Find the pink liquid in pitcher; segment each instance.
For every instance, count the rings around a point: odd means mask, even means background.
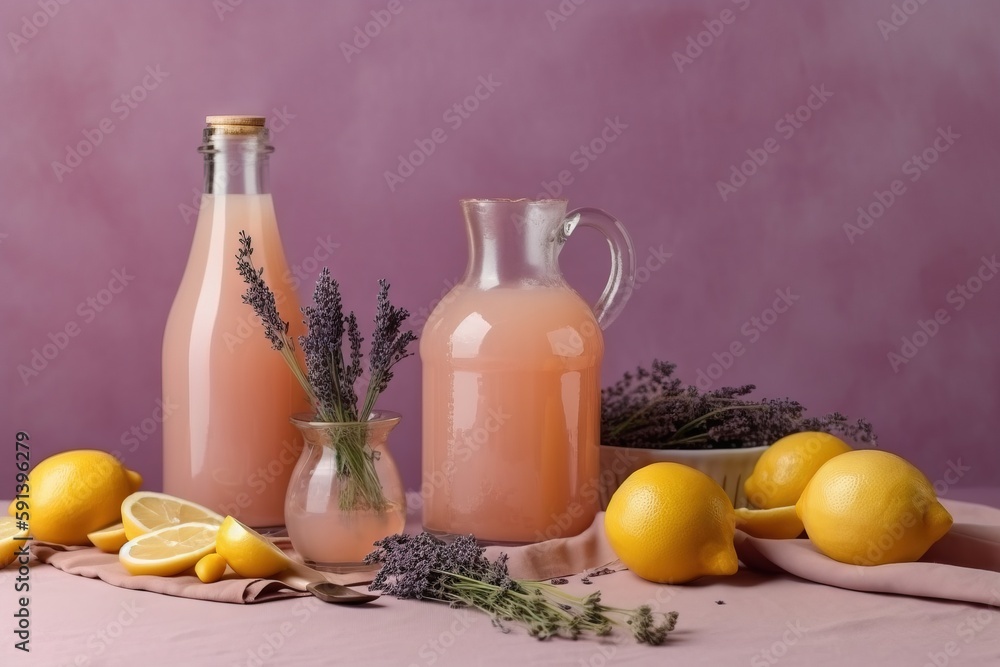
[[[298,301],[287,279],[289,273],[278,233],[271,194],[207,194],[203,197],[190,258],[167,322],[163,348],[163,376],[164,404],[176,406],[164,423],[164,492],[202,504],[224,515],[228,513],[255,527],[282,526],[285,490],[301,449],[301,438],[288,416],[310,409],[306,398],[279,352],[273,349],[251,307],[241,300],[246,286],[235,265],[241,229],[254,241],[252,260],[274,292],[282,319],[290,322],[289,337],[296,341],[302,330]]]
[[[592,310],[576,292],[564,284],[481,289],[465,284],[457,286],[430,315],[419,345],[423,364],[423,459],[424,527],[430,531],[453,534],[474,534],[483,541],[503,543],[536,542],[580,533],[590,525],[598,509],[600,370],[604,344]]]

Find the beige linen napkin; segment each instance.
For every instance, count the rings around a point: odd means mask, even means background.
[[[195,599],[241,604],[249,604],[309,595],[277,579],[243,579],[231,572],[220,582],[205,584],[189,574],[172,577],[134,576],[127,573],[115,554],[106,554],[93,547],[72,547],[36,541],[31,547],[32,554],[40,561],[70,574],[99,579],[115,586]],[[517,578],[542,579],[574,574],[615,561],[616,557],[604,537],[602,513],[582,535],[521,547],[490,547],[486,553],[492,560],[502,552],[508,553],[511,574]],[[353,575],[327,575],[328,580],[344,585],[368,584],[375,572]],[[291,551],[290,542],[285,537],[274,542],[300,561]]]
[[[43,542],[34,542],[30,548],[32,554],[40,561],[70,574],[99,579],[117,587],[154,592],[173,596],[228,603],[249,604],[310,595],[276,579],[249,579],[241,578],[230,570],[221,581],[205,585],[193,573],[169,577],[130,575],[120,563],[116,554],[107,554],[93,547],[66,546]],[[330,575],[330,580],[347,585],[369,582],[363,577],[349,577]],[[291,545],[286,538],[274,542],[287,550]]]
[[[853,590],[897,594],[978,603],[1000,608],[1000,509],[956,501],[942,500],[956,521],[949,533],[935,544],[919,562],[871,566],[849,565],[835,561],[819,553],[807,539],[771,540],[752,537],[740,531],[736,531],[735,548],[744,566],[771,572],[783,572],[814,582]],[[511,549],[487,548],[487,556],[494,557],[505,550],[509,554],[511,575],[517,578],[540,579],[579,573],[606,566],[613,570],[622,569],[605,537],[602,512],[588,530],[579,536]]]
[[[807,539],[777,540],[753,538],[737,530],[735,544],[740,560],[748,567],[773,572],[785,572],[810,581],[849,589],[936,598],[1000,606],[1000,509],[953,501],[944,501],[957,523],[919,562],[866,567],[839,563],[819,554]],[[100,579],[115,586],[189,598],[245,604],[306,595],[281,581],[230,577],[212,584],[203,584],[190,574],[175,577],[131,576],[121,566],[116,555],[105,554],[93,548],[34,543],[31,551],[39,560],[71,574]],[[586,572],[599,568],[622,569],[605,537],[602,512],[582,535],[519,547],[489,547],[485,554],[492,559],[505,552],[512,577],[526,579],[547,579]],[[331,580],[347,585],[368,583],[371,577],[363,575],[330,575]],[[278,545],[288,549],[287,539]]]
[[[850,565],[834,561],[821,554],[807,539],[773,540],[753,538],[737,530],[735,545],[741,562],[752,568],[774,572],[785,572],[813,582],[854,590],[934,598],[1000,606],[1000,509],[956,501],[941,500],[956,521],[951,530],[917,562],[869,566]]]

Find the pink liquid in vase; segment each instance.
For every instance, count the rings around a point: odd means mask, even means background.
[[[285,502],[285,515],[288,534],[296,550],[308,565],[318,569],[337,572],[351,572],[369,569],[362,561],[373,549],[373,542],[403,531],[406,519],[405,491],[395,462],[388,448],[389,434],[400,420],[400,415],[377,409],[366,423],[327,423],[310,421],[308,415],[298,415],[293,421],[304,437],[305,449],[293,472]],[[388,505],[381,511],[368,507],[341,508],[341,497],[344,482],[337,475],[337,441],[350,436],[361,437],[375,453],[374,469]]]

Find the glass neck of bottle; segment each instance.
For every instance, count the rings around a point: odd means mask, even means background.
[[[564,241],[559,233],[566,211],[566,200],[462,200],[462,206],[466,221],[469,240],[469,262],[464,282],[485,289],[501,286],[549,285],[562,284],[562,279],[557,257]]]
[[[269,193],[269,156],[273,149],[268,143],[267,131],[262,128],[254,134],[232,135],[213,133],[209,127],[199,150],[204,156],[205,161],[204,178],[204,194],[262,194]]]

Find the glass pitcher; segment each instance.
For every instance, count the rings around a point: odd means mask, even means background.
[[[618,317],[634,286],[635,258],[630,238],[619,220],[595,208],[578,209],[566,215],[567,200],[462,199],[471,255],[465,275],[431,313],[421,336],[420,351],[423,370],[423,528],[441,536],[473,534],[485,543],[520,544],[579,534],[591,524],[599,508],[600,367],[604,349],[601,331]],[[569,236],[579,227],[593,227],[606,236],[612,253],[612,274],[597,304],[592,307],[564,281],[557,258]]]

